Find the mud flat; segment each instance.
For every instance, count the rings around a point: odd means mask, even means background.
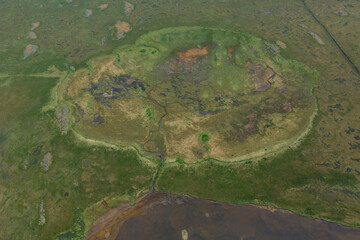
[[[360,239],[360,229],[347,227],[337,224],[298,215],[290,211],[267,206],[260,206],[249,204],[238,205],[204,200],[183,195],[175,195],[159,192],[152,192],[139,199],[135,206],[122,206],[109,212],[98,220],[88,235],[86,239],[192,239],[313,239],[319,240],[332,239]]]

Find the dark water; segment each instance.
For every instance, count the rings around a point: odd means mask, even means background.
[[[322,240],[338,239],[351,240],[360,240],[360,229],[347,227],[337,224],[298,215],[289,211],[283,210],[279,210],[271,211],[268,209],[256,207],[252,205],[234,205],[225,203],[221,203],[198,199],[185,196],[179,196],[160,193],[153,194],[163,194],[151,206],[147,208],[144,214],[135,216],[123,222],[116,236],[116,239],[136,240],[153,239],[161,240],[180,239],[184,239],[181,231],[186,230],[189,240],[213,239],[220,240],[254,240],[280,239],[303,240],[307,239]]]

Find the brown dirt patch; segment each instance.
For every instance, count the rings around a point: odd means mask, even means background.
[[[280,48],[285,49],[287,48],[285,47],[287,47],[285,43],[279,40],[277,40],[276,43]]]
[[[114,26],[110,26],[109,29],[110,30],[114,28],[117,30],[117,34],[116,35],[117,39],[121,39],[121,38],[125,37],[125,33],[129,32],[130,30],[130,25],[129,23],[118,20]]]
[[[208,50],[209,46],[203,46],[205,47],[195,48],[189,49],[183,52],[175,51],[175,53],[179,58],[180,61],[193,61],[200,57],[208,55]]]
[[[24,57],[27,57],[33,53],[35,53],[38,49],[39,47],[36,45],[28,44],[25,49],[24,52]]]
[[[227,49],[227,55],[229,58],[231,63],[233,60],[233,53],[232,55],[233,51],[240,45],[236,45]]]
[[[31,31],[29,34],[29,38],[32,39],[36,39],[37,37],[35,33]]]
[[[255,65],[250,61],[252,60],[248,60],[245,66],[247,68],[251,70],[255,75],[253,78],[253,80],[255,87],[255,91],[264,92],[269,89],[271,85],[269,81],[271,78],[275,76],[275,72],[270,68],[269,67],[265,69],[263,66],[259,65]]]
[[[103,4],[98,7],[101,11],[102,10],[107,9],[108,8],[108,4]]]
[[[38,27],[40,26],[40,22],[36,22],[32,23],[32,28],[31,29],[32,31]]]

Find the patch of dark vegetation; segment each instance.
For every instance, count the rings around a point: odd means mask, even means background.
[[[328,105],[328,110],[329,112],[333,112],[333,109],[337,109],[341,111],[344,111],[344,109],[341,104],[336,104],[334,105]]]
[[[4,181],[10,180],[9,179],[10,176],[8,172],[7,172],[3,169],[1,169],[1,179]]]
[[[153,108],[146,108],[146,115],[149,120],[151,120],[155,119],[155,112]]]
[[[103,123],[104,121],[104,120],[99,114],[95,114],[92,122],[92,125],[98,125]]]
[[[360,149],[360,143],[354,142],[356,143],[349,142],[348,143],[350,147],[349,149],[352,150],[356,149]]]
[[[34,149],[33,154],[35,156],[39,156],[40,155],[42,151],[42,147],[44,146],[41,145],[39,146],[38,146]]]
[[[233,104],[234,106],[238,106],[243,105],[249,103],[249,101],[247,100],[233,100]]]
[[[257,65],[253,64],[251,60],[248,60],[245,66],[247,68],[256,76],[253,77],[253,81],[255,86],[255,91],[261,92],[265,92],[266,91],[270,88],[271,84],[270,84],[269,80],[275,76],[275,72],[270,68],[265,68],[260,65]]]
[[[350,159],[357,162],[360,162],[360,158],[355,158],[351,157]]]
[[[111,108],[112,108],[112,106],[107,100],[95,98],[96,100],[101,102],[104,106]]]
[[[40,160],[36,158],[32,158],[29,162],[29,164],[33,166],[33,165],[37,165],[39,161]]]
[[[347,80],[344,78],[337,78],[330,81],[334,81],[339,83],[343,83]]]
[[[332,186],[335,185],[350,186],[354,186],[358,181],[356,177],[352,174],[343,173],[338,171],[333,170],[329,171],[329,177],[328,175],[324,182]]]
[[[316,166],[322,166],[329,167],[330,165],[330,163],[315,163]]]
[[[348,129],[345,130],[346,134],[350,134],[356,132],[354,131],[359,132],[360,132],[358,129],[355,129],[349,126],[348,125]]]
[[[104,76],[100,79],[98,83],[92,83],[89,90],[91,94],[105,105],[109,107],[108,100],[117,99],[124,97],[128,97],[133,95],[133,93],[141,91],[144,92],[148,84],[140,80],[135,78],[128,75],[121,75],[119,76]]]
[[[72,114],[73,114],[75,118],[75,122],[79,122],[84,116],[85,111],[76,103],[75,104],[76,107],[72,107]]]

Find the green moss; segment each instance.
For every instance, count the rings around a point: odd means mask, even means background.
[[[52,127],[53,112],[41,113],[41,106],[48,101],[49,91],[58,80],[35,77],[23,78],[17,77],[11,80],[11,86],[1,87],[0,115],[1,173],[1,212],[7,218],[1,231],[2,239],[28,239],[38,235],[38,239],[52,239],[77,222],[77,208],[83,209],[112,192],[137,191],[132,187],[146,187],[148,179],[141,183],[134,180],[134,176],[151,177],[154,172],[138,163],[136,156],[99,147],[90,147],[80,143],[70,135],[58,136]],[[337,54],[331,44],[326,44],[319,49],[292,36],[298,32],[298,22],[285,17],[275,21],[258,9],[272,7],[272,3],[261,1],[230,1],[209,0],[205,9],[201,1],[185,1],[181,3],[186,11],[179,11],[171,1],[159,1],[156,8],[145,11],[145,4],[137,4],[131,19],[133,29],[120,41],[112,40],[108,27],[114,24],[114,15],[124,20],[123,5],[116,4],[108,8],[105,14],[94,14],[91,18],[84,20],[82,8],[99,6],[91,1],[78,1],[79,7],[65,3],[61,9],[54,0],[41,9],[37,0],[22,1],[23,11],[15,11],[18,1],[6,1],[0,11],[3,17],[1,23],[3,47],[0,54],[0,72],[19,75],[43,72],[54,64],[58,69],[66,70],[71,64],[78,69],[87,67],[86,60],[96,55],[110,54],[120,44],[132,44],[141,35],[152,30],[172,26],[198,26],[240,29],[251,32],[270,41],[281,38],[289,47],[281,53],[322,70],[322,79],[333,92],[331,96],[328,91],[317,91],[322,103],[319,109],[326,109],[327,99],[334,95],[339,101],[357,101],[357,96],[347,90],[345,99],[336,90],[340,85],[334,85],[327,80],[334,78],[346,88],[353,76],[345,70],[338,76],[338,69],[346,67],[341,54]],[[224,164],[213,161],[192,168],[184,164],[178,169],[166,168],[160,180],[160,187],[168,191],[186,193],[219,200],[236,202],[266,200],[281,207],[288,207],[301,213],[316,216],[324,212],[333,220],[356,224],[359,219],[356,196],[335,191],[322,195],[326,189],[341,189],[358,185],[354,175],[316,166],[309,153],[316,147],[316,159],[341,159],[349,154],[345,136],[332,139],[329,144],[343,146],[339,154],[328,155],[329,151],[322,151],[323,134],[313,131],[310,140],[298,151],[279,156],[271,163],[272,159],[259,163],[248,161],[247,167],[236,164]],[[54,163],[48,173],[44,174],[39,165],[30,165],[24,170],[24,162],[37,145],[44,145],[44,149],[54,152]],[[234,50],[234,61],[242,67],[250,55],[255,64],[264,64],[261,46],[243,35],[244,51]],[[23,60],[23,48],[30,42],[27,36],[32,21],[41,21],[41,26],[35,30],[38,37],[34,43],[40,46],[39,52]],[[280,1],[286,4],[286,12],[297,19],[306,17],[296,1]],[[37,225],[39,201],[44,198],[50,222],[41,227]],[[355,104],[350,113],[342,118],[352,126],[358,123]],[[202,46],[211,41],[211,36],[194,36],[195,44],[186,47]],[[181,45],[181,38],[166,39],[166,49],[174,49]],[[324,122],[317,120],[325,129],[339,129],[339,122],[331,123],[330,118]],[[155,56],[159,54],[156,43],[150,38],[143,42],[156,47],[146,51]],[[223,40],[224,46],[231,46],[233,40],[225,34],[219,34],[218,40]],[[339,41],[346,49],[352,49],[351,35],[347,36],[346,41]],[[304,69],[299,68],[292,76],[292,66],[283,66],[289,69],[288,77],[298,77]],[[78,188],[71,183],[75,176],[80,180],[82,176],[90,181],[81,182]],[[106,45],[100,47],[99,35],[107,37]],[[64,199],[62,193],[71,189],[71,199]],[[90,160],[87,168],[79,165],[85,159]],[[115,182],[106,181],[106,176],[115,176]],[[354,162],[344,158],[344,166]],[[92,106],[89,100],[87,113],[91,113]],[[314,0],[310,7],[319,7]],[[325,188],[315,188],[325,183]],[[160,13],[169,14],[165,19]],[[151,54],[140,53],[147,58]],[[53,179],[62,179],[61,184]],[[305,77],[310,76],[305,69]],[[301,150],[308,155],[302,156]],[[111,171],[110,167],[115,166],[115,170]],[[116,59],[120,64],[120,55]],[[137,164],[130,164],[129,160],[133,161]],[[253,53],[260,53],[259,58]]]
[[[155,112],[153,108],[148,107],[147,109],[146,107],[146,115],[149,120],[153,120],[155,117]]]
[[[205,152],[208,153],[210,153],[211,149],[211,147],[207,144],[205,144],[204,149],[205,147]]]
[[[182,168],[171,166],[165,167],[158,184],[160,189],[174,193],[188,193],[195,196],[208,199],[229,201],[237,203],[242,202],[256,202],[271,203],[285,207],[294,208],[301,212],[318,216],[323,214],[323,209],[319,208],[318,203],[306,201],[313,198],[311,191],[309,193],[295,192],[297,197],[289,198],[280,193],[288,192],[292,189],[302,189],[306,186],[314,184],[314,193],[319,182],[331,186],[337,185],[351,187],[355,186],[358,182],[353,174],[342,173],[332,170],[326,171],[314,168],[309,168],[305,156],[301,153],[301,149],[296,150],[290,150],[279,156],[272,159],[262,160],[257,163],[247,164],[227,164],[210,160],[201,164],[201,170],[196,166],[188,165]],[[325,197],[321,197],[321,205],[333,209],[333,202]],[[337,214],[332,215],[334,221]]]
[[[201,134],[200,138],[203,143],[205,143],[209,141],[210,139],[209,135],[205,133],[203,134]]]
[[[180,164],[185,164],[184,157],[185,156],[179,155],[176,157],[176,162]]]

